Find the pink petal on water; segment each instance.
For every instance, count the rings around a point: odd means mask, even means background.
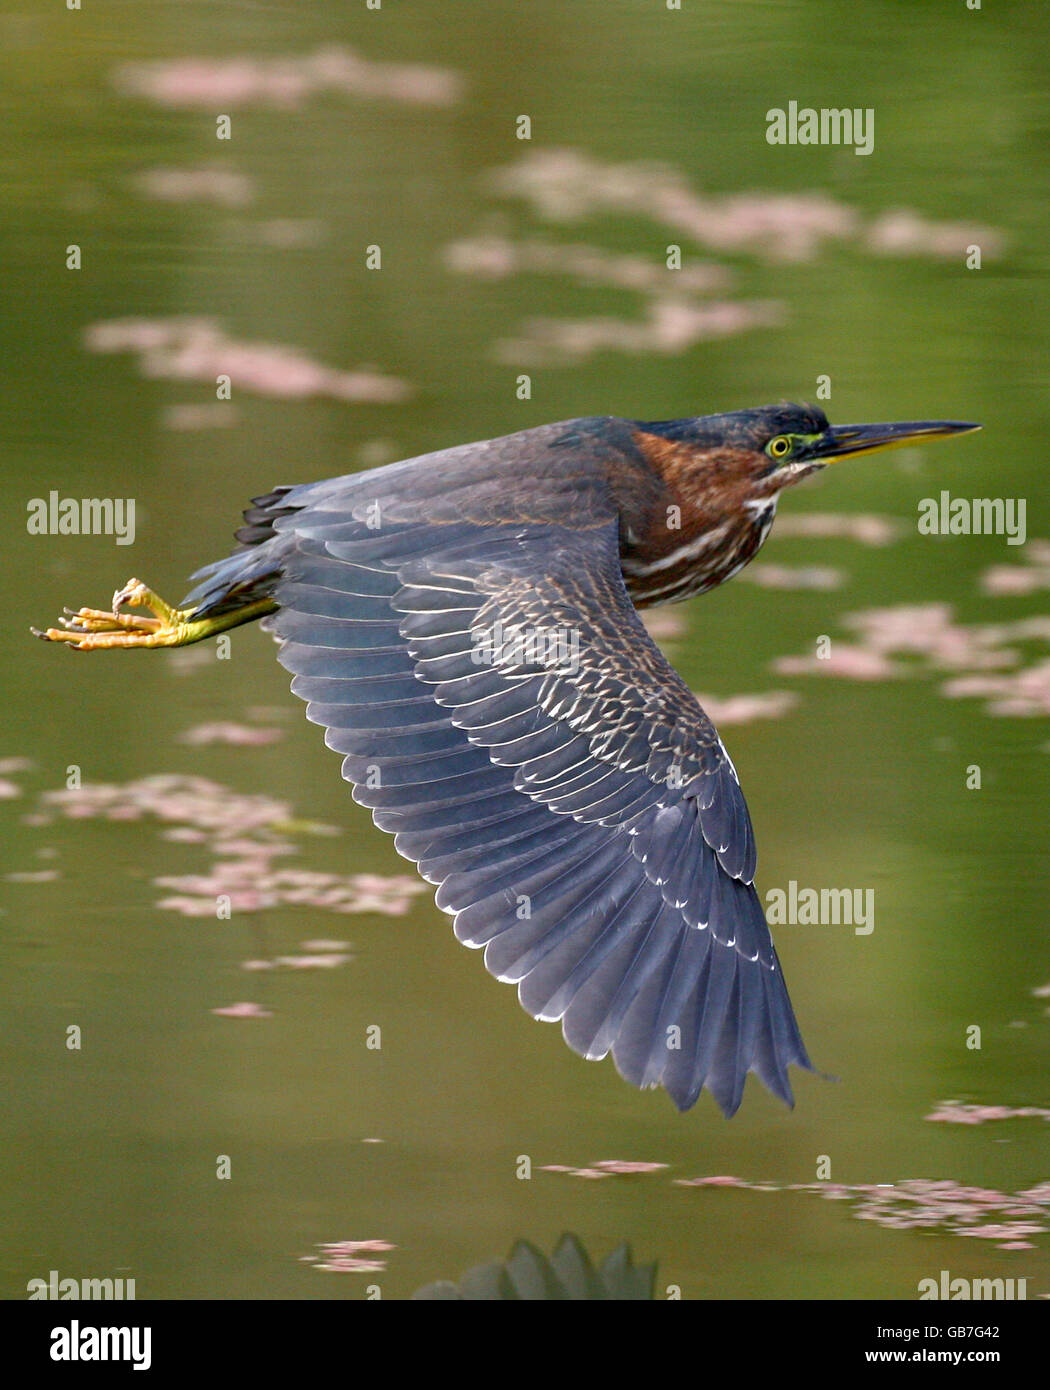
[[[640,615],[645,626],[651,637],[658,642],[671,641],[682,637],[686,630],[685,618],[670,608],[666,607],[659,609],[645,609]]]
[[[746,723],[756,719],[781,717],[797,705],[800,699],[795,693],[784,691],[771,691],[762,693],[731,696],[723,700],[711,696],[698,693],[697,699],[716,726]]]
[[[112,81],[121,94],[147,99],[163,107],[222,111],[249,105],[263,105],[289,110],[301,107],[307,100],[331,93],[369,99],[381,99],[427,106],[451,106],[461,98],[464,83],[456,72],[435,66],[367,60],[350,47],[333,45],[310,53],[282,56],[183,57],[125,64],[114,72]]]
[[[353,1254],[361,1251],[378,1252],[386,1252],[399,1248],[393,1243],[383,1239],[368,1239],[364,1240],[347,1240],[322,1244],[319,1248],[328,1254]]]
[[[747,1186],[744,1180],[733,1176],[725,1175],[699,1177],[691,1179],[675,1179],[676,1185],[694,1186],[701,1187],[705,1186],[720,1187],[738,1187]]]
[[[325,954],[321,955],[278,956],[275,963],[297,969],[332,969],[348,963],[353,957],[348,954]]]
[[[998,565],[990,567],[981,577],[981,586],[986,593],[996,596],[1010,596],[1027,595],[1041,589],[1050,587],[1050,576],[1040,570],[1028,569],[1017,566]]]
[[[764,588],[786,590],[809,590],[826,591],[840,588],[845,580],[841,570],[825,567],[812,566],[796,567],[767,564],[752,564],[741,572],[740,578]]]
[[[368,1273],[380,1273],[385,1271],[387,1267],[386,1262],[370,1260],[354,1257],[341,1257],[336,1259],[315,1263],[313,1268],[327,1272]]]
[[[135,176],[135,183],[142,196],[170,203],[207,202],[226,207],[240,207],[251,201],[253,194],[252,182],[245,174],[217,165],[202,165],[194,167],[157,167],[145,170]]]
[[[262,1008],[259,1004],[250,1002],[240,1002],[227,1006],[210,1009],[211,1014],[235,1018],[271,1018],[273,1013]]]
[[[179,741],[194,746],[201,746],[218,743],[234,746],[263,746],[280,740],[284,735],[280,730],[255,728],[227,721],[196,725],[179,736]]]
[[[875,219],[867,233],[867,245],[881,255],[915,256],[920,255],[961,261],[972,243],[991,250],[986,254],[995,254],[1003,244],[1003,238],[991,228],[972,223],[956,223],[932,221],[909,209],[895,209],[882,214]]]
[[[85,329],[84,340],[89,352],[136,352],[143,376],[156,379],[191,380],[213,384],[218,375],[230,375],[242,390],[282,399],[329,397],[339,400],[391,403],[405,399],[410,393],[408,383],[365,366],[347,372],[316,362],[297,348],[262,342],[240,342],[228,337],[216,321],[200,318],[176,317],[165,319],[121,319],[98,322]]]
[[[669,1165],[659,1162],[612,1160],[595,1161],[591,1166],[609,1173],[619,1175],[631,1175],[652,1173],[666,1169]]]
[[[181,895],[166,898],[159,901],[157,906],[162,909],[175,911],[184,916],[196,918],[217,915],[217,903],[213,898],[193,897]]]
[[[771,668],[781,675],[821,675],[866,681],[883,680],[902,674],[902,668],[878,652],[840,641],[832,641],[827,657],[821,658],[815,654],[804,656],[788,656],[775,659]]]
[[[872,514],[841,515],[829,513],[791,513],[778,517],[774,536],[779,539],[786,537],[847,538],[869,546],[885,546],[899,538],[904,528],[898,520]]]

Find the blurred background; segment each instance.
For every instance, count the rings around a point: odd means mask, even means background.
[[[92,3],[80,10],[18,0],[0,16],[4,388],[0,396],[5,601],[0,647],[6,714],[1,749],[4,1142],[0,1154],[0,1289],[17,1299],[33,1277],[135,1277],[138,1298],[399,1298],[528,1240],[547,1252],[567,1229],[599,1260],[623,1240],[686,1298],[914,1298],[923,1277],[1028,1277],[1028,1295],[1049,1294],[1047,787],[1050,764],[1050,529],[1046,519],[1048,155],[1045,65],[1050,19],[1036,6],[858,0],[852,4],[616,0],[294,4]],[[760,560],[728,587],[657,616],[655,634],[718,722],[747,792],[759,845],[759,891],[796,884],[874,891],[874,930],[785,925],[774,932],[809,1052],[837,1081],[798,1075],[793,1113],[752,1082],[731,1124],[705,1095],[688,1115],[576,1056],[454,941],[448,921],[358,806],[257,628],[234,632],[230,649],[79,658],[29,639],[66,605],[102,605],[132,573],[177,601],[193,569],[228,552],[242,506],[260,492],[563,418],[605,413],[655,420],[782,400],[818,400],[834,422],[943,417],[982,421],[980,436],[846,463],[787,496]],[[874,110],[874,151],[767,144],[766,111],[790,103]],[[1026,545],[998,536],[920,536],[919,501],[951,496],[1027,499]],[[29,534],[26,508],[50,496],[136,499],[134,544],[110,536]]]

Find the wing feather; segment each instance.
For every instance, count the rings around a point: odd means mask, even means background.
[[[620,573],[615,522],[580,530],[550,520],[502,525],[459,519],[451,502],[435,503],[441,522],[399,499],[370,498],[360,480],[348,479],[345,499],[332,487],[296,507],[293,489],[273,524],[282,558],[272,626],[310,719],[323,725],[359,800],[436,888],[438,906],[454,915],[456,937],[483,952],[486,966],[497,978],[517,982],[521,1004],[537,1018],[560,1019],[568,1044],[587,1057],[613,1056],[622,1075],[639,1086],[663,1085],[681,1109],[693,1105],[705,1084],[727,1115],[737,1110],[749,1070],[790,1104],[789,1064],[810,1069],[753,883],[755,854],[750,821],[736,773],[710,721],[649,638],[630,602]],[[387,519],[377,531],[367,521],[373,504]]]

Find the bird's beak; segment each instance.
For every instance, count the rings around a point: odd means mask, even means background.
[[[811,457],[824,463],[840,458],[947,437],[981,429],[979,424],[954,421],[921,421],[882,424],[848,425],[829,428],[814,444]]]

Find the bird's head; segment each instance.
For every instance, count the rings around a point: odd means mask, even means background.
[[[926,441],[978,429],[978,425],[965,422],[936,420],[832,426],[821,410],[807,405],[782,404],[708,418],[705,431],[713,444],[726,443],[741,451],[740,468],[750,482],[755,498],[771,497],[839,459]]]
[[[676,451],[679,477],[690,493],[706,493],[712,503],[721,492],[723,502],[756,506],[773,501],[781,491],[839,459],[976,430],[981,426],[966,422],[934,420],[893,423],[832,426],[822,411],[814,406],[783,404],[645,426],[646,430],[668,442]]]

